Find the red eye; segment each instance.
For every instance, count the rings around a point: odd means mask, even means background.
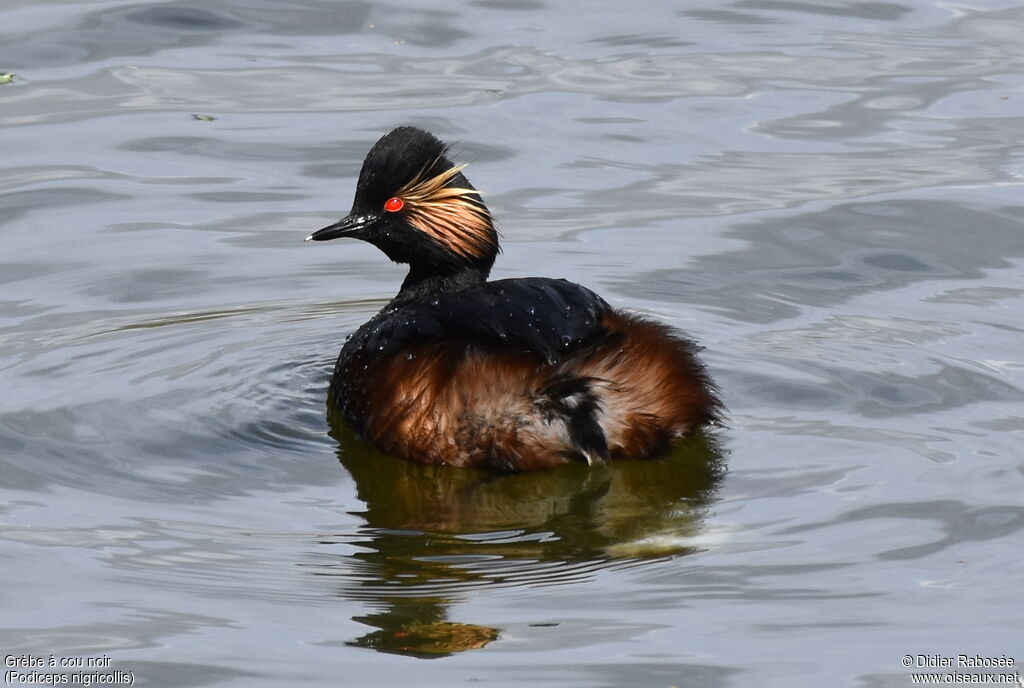
[[[397,212],[401,210],[404,206],[404,202],[401,198],[397,197],[392,197],[387,200],[384,205],[384,209],[388,212]]]

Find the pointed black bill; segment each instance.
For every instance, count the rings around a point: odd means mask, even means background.
[[[376,217],[363,215],[358,216],[354,215],[349,215],[333,224],[316,231],[307,237],[304,241],[322,241],[344,237],[360,238],[362,231],[375,221]]]

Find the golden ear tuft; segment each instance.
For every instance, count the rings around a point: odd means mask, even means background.
[[[446,186],[465,168],[465,164],[457,165],[431,177],[426,176],[434,164],[430,164],[413,179],[398,190],[395,195],[404,201],[407,220],[412,226],[430,236],[455,254],[467,258],[485,258],[493,255],[498,251],[497,238],[489,212],[480,199],[479,193],[473,189]]]

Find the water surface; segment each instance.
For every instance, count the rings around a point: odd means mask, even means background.
[[[401,4],[232,0],[216,3],[8,1],[0,12],[0,94],[4,154],[0,167],[0,430],[1,648],[5,655],[97,657],[153,686],[558,684],[568,686],[910,686],[904,654],[1021,655],[1015,630],[1020,613],[1022,506],[1024,174],[1024,9],[1012,2],[805,3],[770,0],[587,7],[528,0]],[[372,452],[329,416],[325,384],[341,341],[394,294],[403,272],[371,247],[347,241],[312,246],[301,239],[346,212],[363,154],[381,132],[410,122],[450,140],[499,221],[505,244],[494,276],[563,276],[593,287],[615,304],[661,318],[698,338],[730,411],[729,429],[687,442],[664,461],[499,478],[407,464]]]

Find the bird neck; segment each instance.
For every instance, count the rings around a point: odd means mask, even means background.
[[[463,266],[445,271],[438,271],[436,267],[425,269],[415,266],[411,266],[398,294],[393,298],[392,303],[401,303],[425,299],[441,293],[459,291],[486,282],[489,271],[483,270],[478,266]]]

